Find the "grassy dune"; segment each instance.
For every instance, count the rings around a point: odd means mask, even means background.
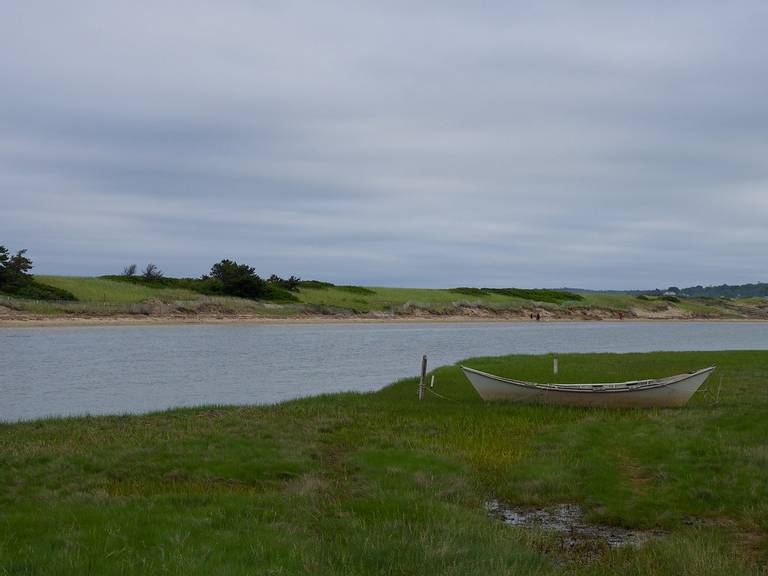
[[[470,297],[445,289],[409,288],[375,287],[365,287],[373,294],[361,294],[348,291],[340,287],[334,287],[323,290],[311,289],[301,289],[299,296],[303,303],[325,306],[331,306],[362,311],[369,311],[373,310],[386,311],[407,305],[438,310],[442,308],[450,308],[455,301],[470,301],[490,306],[521,306],[531,301],[494,294],[481,297]]]
[[[0,425],[0,574],[497,574],[736,575],[765,573],[768,548],[768,360],[767,352],[700,352],[684,353],[560,355],[560,380],[587,381],[658,376],[714,363],[720,367],[685,409],[606,410],[482,403],[454,366],[436,369],[436,390],[450,401],[430,395],[421,404],[415,400],[415,379],[399,382],[373,394],[335,394],[262,407],[206,407],[135,416],[57,419]],[[552,534],[524,532],[487,517],[482,504],[489,496],[526,504],[580,502],[593,521],[632,527],[659,527],[666,535],[639,548],[562,550]],[[469,366],[531,379],[552,380],[550,355],[469,359]]]
[[[761,298],[732,300],[684,299],[674,302],[660,298],[638,298],[627,294],[592,292],[579,293],[579,299],[556,301],[539,301],[511,295],[476,291],[463,292],[451,289],[335,286],[319,287],[303,287],[295,294],[299,301],[294,303],[259,302],[237,298],[208,296],[186,289],[147,286],[102,278],[54,276],[35,276],[39,282],[70,291],[79,302],[49,302],[0,297],[0,303],[20,312],[45,316],[195,315],[242,315],[284,317],[303,315],[348,315],[352,314],[414,316],[524,317],[536,310],[550,317],[575,319],[620,318],[751,318],[768,319],[768,300]]]
[[[525,305],[531,301],[494,294],[481,297],[470,297],[445,289],[398,288],[384,287],[367,287],[362,290],[355,290],[355,287],[332,286],[324,289],[302,288],[298,293],[301,302],[310,305],[323,306],[367,312],[373,310],[388,310],[393,306],[402,306],[408,303],[429,307],[449,306],[456,301],[472,301],[487,305]],[[35,276],[42,283],[71,291],[80,301],[97,302],[133,303],[149,299],[156,299],[167,302],[178,300],[201,300],[207,297],[193,291],[159,287],[159,288],[93,277],[41,276]]]
[[[123,282],[91,277],[57,276],[34,276],[39,282],[69,291],[79,300],[87,302],[134,303],[150,299],[156,299],[162,301],[185,300],[198,300],[201,295],[193,291],[167,288],[156,288]]]

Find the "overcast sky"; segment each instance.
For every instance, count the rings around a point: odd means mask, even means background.
[[[198,276],[223,257],[250,263],[259,272],[371,285],[637,288],[768,281],[768,2],[751,2],[478,2],[154,0],[150,2],[9,0],[0,7],[0,244],[29,250],[38,274],[117,274],[125,264],[155,262],[166,274]]]

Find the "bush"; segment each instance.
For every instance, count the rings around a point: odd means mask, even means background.
[[[296,277],[292,275],[288,279],[284,279],[274,274],[273,273],[267,281],[269,284],[277,287],[284,290],[291,291],[297,291],[301,282],[300,278]]]
[[[269,290],[265,281],[255,273],[255,268],[225,259],[212,266],[210,276],[202,279],[210,278],[216,281],[210,285],[216,289],[220,289],[223,294],[240,297],[254,299],[267,296]]]
[[[261,299],[286,302],[297,302],[300,300],[293,293],[289,291],[268,283],[267,286],[267,292]]]
[[[163,278],[163,272],[153,263],[148,263],[144,270],[142,274],[144,279],[148,281],[155,281],[159,280]]]
[[[34,280],[32,280],[23,284],[12,290],[2,290],[5,292],[19,298],[39,300],[59,300],[74,301],[78,299],[69,291],[40,283]]]
[[[472,296],[485,296],[489,294],[486,290],[480,288],[466,287],[459,287],[457,288],[450,289],[451,292],[455,292],[460,294]]]
[[[678,297],[670,295],[662,295],[656,299],[675,303],[679,303],[681,301]]]
[[[325,290],[331,288],[335,286],[333,283],[314,280],[303,280],[299,282],[299,288],[316,289]]]
[[[212,266],[210,276],[202,279],[209,282],[208,286],[215,290],[221,290],[222,294],[244,298],[289,301],[298,301],[296,297],[288,291],[275,283],[266,282],[256,274],[253,267],[225,259]],[[291,277],[288,281],[282,282],[298,285],[298,278]]]
[[[486,296],[492,294],[496,294],[511,297],[535,301],[553,303],[558,304],[564,301],[572,300],[574,301],[583,300],[583,296],[575,293],[561,290],[541,289],[500,288],[482,288],[460,287],[451,289],[451,291],[466,295],[475,296]]]
[[[507,296],[536,301],[553,303],[558,304],[561,302],[570,300],[577,301],[583,300],[583,296],[572,292],[548,289],[530,289],[508,288],[483,288],[488,292]]]
[[[203,280],[196,278],[176,278],[163,276],[149,279],[145,278],[144,275],[131,276],[121,275],[103,275],[98,278],[108,280],[122,282],[156,288],[169,288],[186,289],[204,293],[209,293],[204,290],[203,284]]]

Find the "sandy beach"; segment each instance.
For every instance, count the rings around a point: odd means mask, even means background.
[[[264,325],[374,323],[413,323],[417,322],[454,323],[477,322],[514,322],[537,323],[529,315],[509,314],[424,314],[402,315],[344,314],[335,315],[303,314],[286,317],[272,317],[260,315],[224,315],[220,314],[176,315],[160,315],[68,316],[47,316],[6,310],[0,310],[0,328],[27,327],[115,326],[145,325],[218,324],[260,324]],[[633,322],[674,321],[699,322],[768,322],[768,318],[747,318],[729,317],[711,318],[677,314],[637,315],[620,317],[600,311],[596,311],[589,314],[543,314],[540,322],[598,322],[602,321]]]

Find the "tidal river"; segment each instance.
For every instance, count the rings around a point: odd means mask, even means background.
[[[56,415],[144,412],[178,406],[215,404],[272,403],[296,397],[344,390],[373,391],[395,380],[418,374],[421,355],[427,353],[431,368],[472,356],[517,353],[683,350],[768,349],[768,323],[707,322],[479,323],[421,323],[256,325],[199,325],[31,328],[0,328],[0,420],[10,421]]]

